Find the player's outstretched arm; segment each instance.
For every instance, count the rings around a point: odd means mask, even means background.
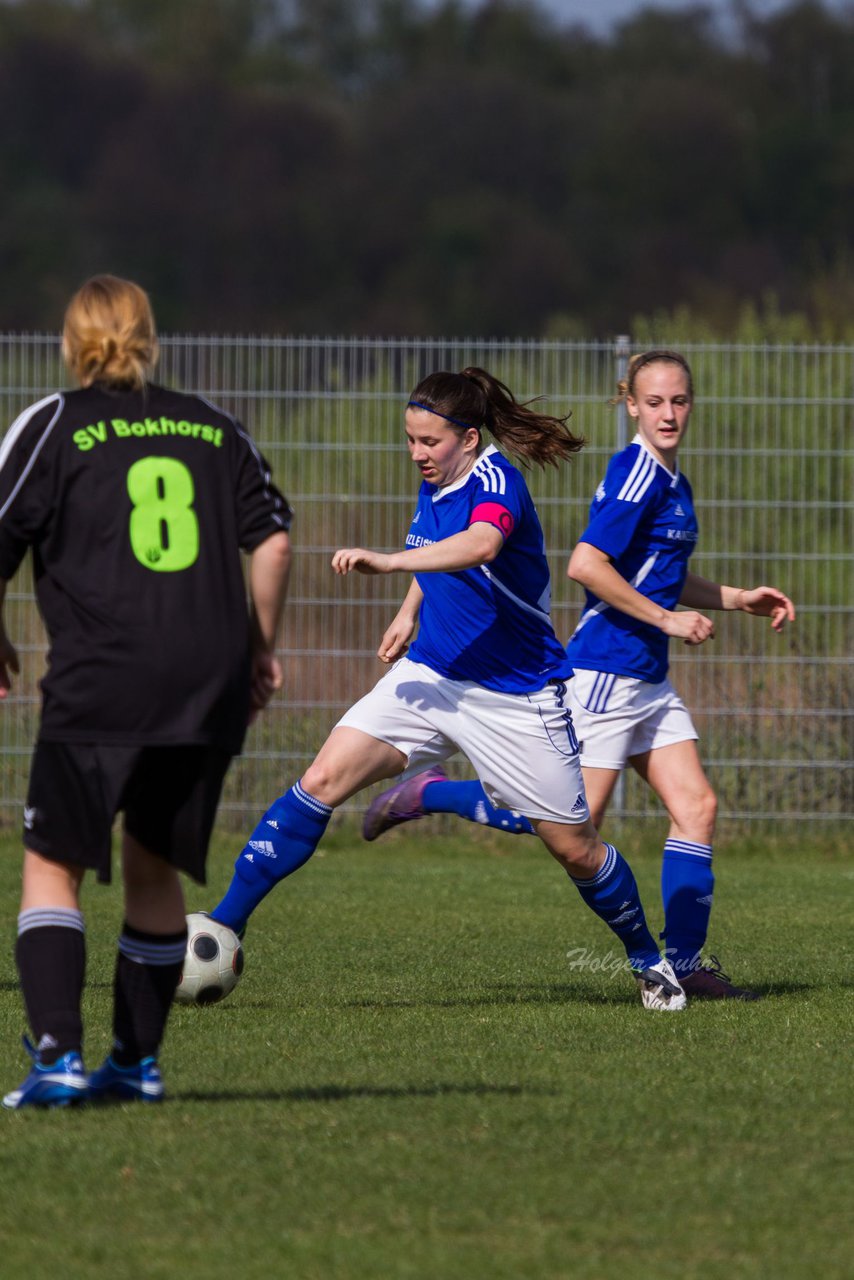
[[[335,552],[331,566],[336,574],[343,575],[356,571],[367,574],[384,574],[401,571],[410,573],[423,572],[453,572],[475,567],[493,561],[504,544],[504,536],[494,525],[478,521],[461,532],[431,544],[394,553],[381,553],[362,548],[344,548]]]
[[[10,672],[19,674],[19,663],[17,651],[7,635],[2,617],[2,609],[5,596],[7,583],[0,580],[0,699],[5,698],[11,689],[12,682]]]
[[[764,585],[751,589],[736,587],[715,583],[688,572],[680,601],[684,605],[704,609],[739,610],[752,615],[770,617],[773,629],[778,632],[782,630],[786,622],[795,620],[795,610],[792,601],[778,589]]]

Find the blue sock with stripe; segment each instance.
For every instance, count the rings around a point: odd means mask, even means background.
[[[240,933],[254,910],[278,882],[294,872],[311,857],[324,833],[332,813],[332,808],[313,797],[297,782],[292,789],[275,801],[257,826],[236,861],[234,875],[223,899],[210,913],[215,919]]]
[[[702,949],[706,941],[713,896],[714,880],[711,845],[669,838],[665,843],[661,882],[665,921],[662,937],[665,941],[666,953],[678,976],[686,976],[698,966]]]
[[[428,783],[422,794],[422,806],[425,813],[448,813],[457,815],[467,820],[515,834],[535,834],[528,819],[510,810],[492,807],[479,780],[469,781],[439,781]]]
[[[658,947],[648,928],[634,875],[629,865],[613,845],[605,844],[606,854],[605,862],[593,878],[584,880],[570,877],[586,904],[603,920],[622,942],[633,970],[640,971],[658,963],[661,958]]]

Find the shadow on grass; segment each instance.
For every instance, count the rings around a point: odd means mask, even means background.
[[[344,1002],[339,1005],[334,999],[327,999],[326,994],[321,997],[321,1002],[328,1007],[381,1010],[432,1008],[475,1008],[521,1004],[592,1004],[609,1005],[615,1003],[637,1003],[637,995],[631,984],[626,991],[615,992],[613,996],[566,985],[543,988],[499,987],[467,995],[438,998],[421,997],[403,998],[365,997]],[[269,1010],[282,1007],[278,1001],[258,999],[240,1001],[240,1009]]]
[[[84,988],[88,991],[95,991],[100,990],[111,991],[114,983],[105,981],[87,981]],[[16,980],[0,981],[0,992],[20,992],[20,983]]]
[[[541,1006],[558,1005],[637,1005],[639,1001],[635,985],[629,980],[615,984],[613,989],[606,992],[569,984],[527,985],[498,984],[476,993],[433,999],[426,998],[398,999],[368,998],[348,1002],[344,1007],[351,1008],[382,1009],[431,1007],[436,1008],[475,1008],[488,1006],[529,1005]],[[762,998],[816,992],[847,984],[844,979],[826,983],[786,982],[749,983],[750,988]],[[692,1003],[710,1004],[719,1002],[703,1000]]]
[[[765,983],[749,983],[749,988],[762,998],[825,991],[837,986],[847,986],[846,982],[838,981],[830,981],[823,983],[775,982]]]
[[[471,1008],[525,1004],[537,1005],[590,1004],[636,1004],[638,997],[634,986],[630,981],[624,988],[615,986],[613,993],[605,993],[567,984],[531,985],[525,986],[498,984],[472,994],[432,999],[427,998],[397,999],[369,998],[350,1001],[343,1007],[380,1009],[429,1007],[438,1008]]]
[[[499,1096],[510,1097],[536,1094],[542,1096],[556,1096],[557,1090],[522,1085],[458,1084],[440,1082],[432,1085],[394,1086],[377,1086],[363,1085],[345,1086],[331,1085],[286,1089],[278,1091],[260,1090],[188,1091],[170,1092],[168,1100],[179,1102],[323,1102],[346,1101],[359,1098],[426,1098],[452,1095],[475,1096]]]

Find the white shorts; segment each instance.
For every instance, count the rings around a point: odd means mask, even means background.
[[[569,683],[567,697],[580,747],[582,766],[621,771],[632,757],[669,745],[698,738],[688,710],[668,680],[656,683],[584,669],[576,669],[574,677]]]
[[[451,680],[408,658],[401,658],[375,687],[342,717],[338,726],[354,728],[397,748],[407,757],[407,774],[416,773],[461,751],[473,766],[491,803],[534,819],[574,825],[584,823],[589,816],[571,718],[565,702],[567,684],[554,680],[535,693],[519,694],[496,692],[472,682]]]

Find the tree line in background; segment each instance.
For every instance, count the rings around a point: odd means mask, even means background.
[[[831,11],[810,0],[763,17],[745,0],[735,0],[725,33],[703,6],[675,14],[650,8],[603,39],[557,21],[535,3],[395,0],[0,0],[0,328],[57,328],[68,295],[88,274],[105,269],[137,278],[151,291],[163,330],[591,336],[678,324],[686,338],[746,330],[847,340],[854,331],[854,13]]]

